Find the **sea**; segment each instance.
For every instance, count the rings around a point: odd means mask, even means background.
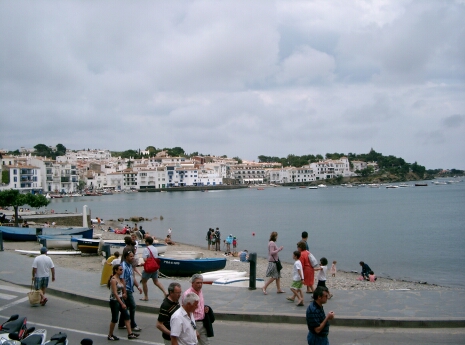
[[[361,187],[349,188],[338,186],[318,189],[279,187],[271,187],[260,190],[253,188],[231,190],[135,193],[120,193],[111,195],[74,197],[52,200],[48,207],[56,212],[82,212],[83,206],[88,205],[92,218],[99,217],[105,220],[140,216],[151,220],[138,223],[149,233],[162,238],[166,236],[168,228],[172,228],[172,237],[174,241],[206,247],[206,233],[209,228],[220,228],[223,240],[230,234],[237,237],[238,249],[256,253],[260,257],[266,257],[269,237],[274,230],[278,233],[277,245],[285,247],[279,254],[281,261],[292,262],[292,253],[301,237],[302,231],[308,231],[310,252],[317,258],[326,257],[329,262],[337,261],[337,269],[347,271],[360,271],[359,261],[367,262],[377,276],[401,280],[421,282],[465,289],[465,182],[434,186],[429,180],[427,187],[415,187],[413,182],[407,187],[394,189]]]

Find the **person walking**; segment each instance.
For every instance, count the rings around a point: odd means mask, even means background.
[[[221,234],[218,227],[217,226],[215,233],[214,232],[215,240],[215,247],[216,251],[220,251],[221,249]]]
[[[51,258],[47,256],[47,247],[41,247],[40,251],[40,255],[35,258],[32,265],[32,279],[34,283],[35,289],[41,291],[41,297],[40,304],[44,307],[48,300],[45,296],[47,286],[48,287],[50,272],[52,273],[52,282],[56,281],[55,280],[55,270],[53,262]]]
[[[283,246],[278,248],[275,242],[278,237],[278,233],[273,231],[270,235],[268,246],[268,258],[269,264],[266,273],[266,277],[270,277],[268,281],[267,281],[262,289],[263,292],[266,296],[267,294],[266,288],[274,281],[276,281],[277,293],[285,293],[281,288],[280,283],[281,274],[280,273],[280,269],[278,269],[277,262],[279,262],[279,258],[278,253],[283,250]]]
[[[191,287],[184,292],[183,296],[183,300],[191,293],[195,293],[199,298],[198,304],[194,311],[193,315],[194,315],[196,329],[198,334],[198,344],[203,345],[209,345],[209,340],[207,336],[207,331],[204,325],[204,320],[207,313],[209,313],[209,307],[205,305],[204,298],[202,290],[203,282],[203,276],[200,274],[194,274],[191,279]]]
[[[111,341],[116,341],[120,339],[113,334],[116,324],[118,321],[118,316],[120,312],[128,333],[128,339],[136,339],[139,335],[132,332],[130,324],[130,316],[128,312],[126,304],[123,302],[123,298],[126,297],[126,289],[124,280],[120,276],[123,270],[122,265],[118,264],[113,267],[113,273],[109,280],[107,285],[110,290],[110,298],[109,303],[112,315],[107,339]]]
[[[329,293],[327,287],[318,286],[313,293],[313,301],[309,305],[306,312],[306,321],[309,332],[307,338],[308,345],[329,345],[328,337],[330,324],[329,323],[330,320],[334,319],[335,315],[333,311],[330,311],[326,316],[324,311],[323,306],[327,301],[329,297]]]
[[[138,327],[135,321],[135,314],[136,306],[133,294],[134,292],[134,285],[138,289],[140,294],[142,294],[142,290],[137,282],[134,278],[134,273],[133,269],[132,264],[134,257],[133,252],[125,249],[123,252],[123,260],[122,265],[123,271],[121,276],[124,280],[126,289],[126,298],[124,298],[125,305],[126,305],[129,312],[131,324],[131,330],[138,332],[142,329]],[[118,326],[119,329],[125,329],[124,320],[120,315]]]
[[[160,310],[156,326],[162,333],[162,336],[164,340],[164,344],[167,345],[171,344],[171,332],[170,321],[172,316],[180,307],[179,300],[181,296],[181,284],[172,281],[168,287],[168,295],[163,301],[160,307]]]
[[[307,287],[307,289],[306,293],[313,293],[314,289],[313,287],[314,285],[315,278],[314,276],[315,272],[310,260],[310,252],[306,249],[307,245],[305,241],[301,241],[297,243],[297,248],[299,252],[300,250],[301,255],[299,260],[301,261],[303,269],[304,277],[304,283]]]
[[[170,322],[171,332],[170,330],[171,338],[171,345],[192,345],[201,344],[198,340],[198,329],[194,317],[195,310],[197,310],[200,302],[199,297],[195,292],[191,292],[184,296],[181,308],[178,309],[172,316]]]
[[[141,280],[144,297],[139,300],[144,301],[149,301],[148,296],[148,292],[147,281],[152,278],[153,283],[162,291],[164,296],[166,297],[167,293],[162,283],[159,281],[158,276],[159,271],[154,272],[150,273],[143,271],[142,274],[142,278]],[[153,237],[149,237],[145,239],[146,246],[143,251],[143,255],[144,261],[151,256],[158,258],[158,253],[157,249],[153,245]]]

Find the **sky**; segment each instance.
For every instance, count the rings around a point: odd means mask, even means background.
[[[445,168],[465,169],[465,0],[423,0],[239,1],[25,1],[1,0],[0,8],[0,149],[13,150],[43,144],[53,146],[60,143],[69,149],[143,150],[148,146],[159,148],[180,146],[188,153],[196,152],[258,161],[258,155],[285,157],[289,154],[368,153],[371,148],[380,153],[404,158],[409,163],[417,162],[428,169]]]

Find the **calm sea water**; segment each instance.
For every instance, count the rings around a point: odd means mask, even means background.
[[[465,287],[465,182],[450,185],[391,189],[381,188],[346,188],[338,187],[314,190],[279,187],[262,190],[248,189],[226,191],[116,194],[111,196],[54,199],[49,207],[61,212],[66,210],[82,212],[82,205],[89,205],[93,218],[114,219],[121,217],[140,216],[150,218],[163,216],[163,220],[158,219],[141,223],[145,229],[159,237],[165,237],[168,228],[173,228],[173,240],[196,245],[206,246],[205,236],[209,227],[220,227],[223,239],[230,233],[238,238],[238,250],[247,249],[265,258],[270,233],[275,230],[279,234],[277,244],[285,248],[280,254],[280,260],[290,262],[302,231],[308,231],[310,250],[318,259],[324,256],[331,262],[336,259],[340,270],[360,270],[359,261],[363,260],[380,276],[452,286]]]

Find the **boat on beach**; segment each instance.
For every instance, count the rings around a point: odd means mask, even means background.
[[[211,284],[213,283],[219,279],[234,279],[246,277],[247,273],[246,271],[226,270],[217,270],[219,271],[214,271],[202,274],[203,280],[203,284]]]
[[[235,278],[221,278],[213,282],[212,285],[218,286],[231,287],[249,287],[250,281],[249,283],[250,278],[248,277],[237,277]],[[264,279],[258,278],[256,280],[256,288],[263,288],[264,284],[265,284]]]
[[[164,252],[164,257],[166,258],[185,259],[194,259],[203,258],[204,254],[203,252],[191,251],[171,251],[167,252]]]
[[[73,249],[73,247],[71,241],[72,238],[82,238],[82,235],[38,235],[37,238],[38,238],[38,242],[43,246],[49,249]]]
[[[167,276],[191,276],[196,273],[202,273],[220,270],[226,266],[226,258],[211,258],[189,259],[177,259],[165,258],[160,256],[160,272]]]
[[[78,250],[83,253],[92,254],[96,254],[102,250],[103,245],[109,245],[111,256],[117,251],[119,251],[121,255],[123,250],[126,245],[123,240],[110,240],[94,239],[76,238],[72,238],[71,243],[74,250]],[[166,251],[167,245],[160,243],[153,243],[153,247],[157,248],[158,254],[162,254]],[[143,249],[147,246],[144,244],[139,243],[138,248],[137,254],[141,254]]]
[[[39,235],[82,235],[83,238],[91,239],[93,236],[93,228],[31,228],[9,227],[0,226],[0,231],[2,231],[4,240],[19,241],[37,241]]]

